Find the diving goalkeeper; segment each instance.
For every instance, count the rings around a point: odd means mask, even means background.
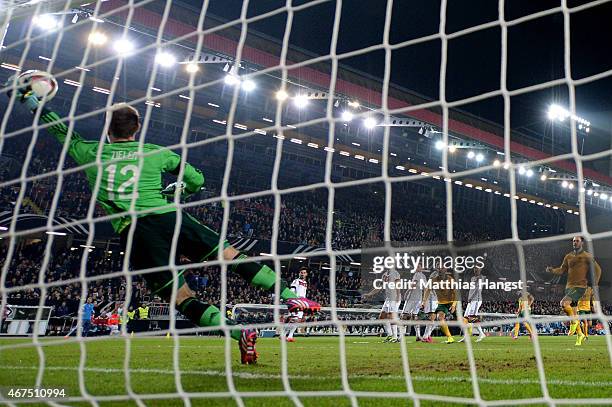
[[[134,198],[136,215],[130,257],[131,268],[137,270],[156,268],[163,270],[142,274],[152,292],[169,301],[171,297],[174,279],[172,271],[168,269],[175,226],[177,219],[176,208],[164,197],[164,193],[172,195],[176,193],[191,194],[199,191],[204,183],[204,177],[201,172],[186,162],[184,168],[183,182],[162,190],[162,173],[179,174],[181,157],[168,149],[154,144],[143,144],[143,166],[139,167],[138,142],[134,137],[140,129],[140,118],[137,110],[125,104],[115,104],[109,113],[108,143],[103,144],[100,154],[101,166],[94,165],[86,168],[85,172],[92,191],[100,168],[102,172],[99,192],[95,198],[107,214],[124,214],[112,219],[112,227],[121,238],[122,246],[126,248],[132,217],[127,213]],[[176,249],[175,265],[182,254],[194,263],[216,259],[221,248],[224,260],[245,259],[246,255],[239,252],[226,241],[219,247],[219,235],[183,211]],[[40,117],[41,122],[52,124],[47,129],[62,144],[68,143],[68,153],[80,165],[95,162],[100,142],[84,140],[76,131],[68,138],[68,128],[56,113],[43,108]],[[176,308],[198,326],[219,326],[223,316],[218,308],[197,299],[179,270],[177,277]],[[254,262],[243,261],[231,266],[232,270],[255,286],[270,290],[274,288],[276,277],[275,272],[268,266]],[[255,347],[257,332],[253,329],[235,329],[230,331],[232,338],[238,340],[242,364],[255,364],[258,357]],[[285,300],[290,312],[314,312],[320,309],[320,304],[304,298],[300,298],[282,282],[280,297]],[[34,113],[39,107],[39,99],[30,89],[17,89],[16,99]]]

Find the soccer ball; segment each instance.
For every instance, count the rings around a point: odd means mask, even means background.
[[[22,73],[18,76],[16,86],[21,89],[23,93],[26,93],[32,91],[40,101],[45,100],[51,100],[56,95],[58,88],[57,80],[48,72],[36,70],[29,70]]]

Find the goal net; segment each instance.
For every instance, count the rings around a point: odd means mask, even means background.
[[[0,5],[0,360],[0,401],[12,405],[36,402],[61,405],[383,405],[401,402],[413,405],[612,404],[611,276],[612,183],[609,115],[593,103],[609,106],[611,66],[585,51],[594,38],[608,38],[610,1],[561,1],[552,5],[521,5],[503,0],[468,6],[446,1],[428,2],[314,0],[285,2],[141,0],[1,0]],[[19,85],[18,75],[30,70],[48,71],[60,85],[52,100],[38,100]],[[235,333],[257,331],[258,364],[243,365]],[[289,297],[303,296],[322,305],[318,313],[288,311]],[[138,122],[117,119],[118,102],[138,110]],[[169,253],[155,249],[162,240]]]

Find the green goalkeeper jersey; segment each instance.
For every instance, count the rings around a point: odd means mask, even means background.
[[[179,155],[163,147],[150,143],[143,144],[143,154],[142,167],[139,168],[138,141],[129,141],[104,144],[100,154],[101,167],[95,164],[84,169],[90,186],[93,192],[99,169],[102,169],[100,187],[96,199],[108,214],[124,213],[129,209],[135,193],[135,212],[146,211],[138,216],[171,212],[176,209],[162,194],[162,173],[167,172],[178,176],[181,159]],[[100,142],[86,140],[73,130],[68,147],[68,154],[80,165],[95,162]],[[47,128],[55,137],[64,145],[69,129],[63,122],[59,122],[60,118],[55,112],[43,110],[40,121],[46,123],[58,122]],[[204,183],[204,177],[200,171],[185,162],[183,180],[187,194],[197,192]],[[112,219],[112,226],[118,234],[131,222],[131,216],[127,215]]]

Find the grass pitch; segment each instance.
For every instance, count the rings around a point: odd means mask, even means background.
[[[184,392],[195,393],[190,399],[191,405],[210,406],[239,405],[231,395],[232,387],[242,394],[241,401],[248,406],[304,405],[309,406],[349,406],[353,400],[364,406],[414,405],[408,395],[410,382],[413,391],[422,396],[419,405],[463,405],[475,396],[466,345],[457,343],[451,345],[414,343],[414,337],[407,337],[405,349],[412,381],[407,381],[402,361],[401,344],[380,344],[380,339],[371,337],[345,337],[346,383],[355,394],[354,400],[343,394],[342,362],[339,337],[297,338],[296,343],[286,343],[288,380],[284,383],[281,365],[281,342],[277,339],[260,339],[258,343],[260,358],[257,366],[243,366],[239,364],[236,342],[230,342],[233,375],[228,379],[225,362],[224,339],[205,337],[181,337],[177,356],[181,374],[176,376],[173,367],[174,338],[130,338],[129,383],[135,397],[142,396],[142,404],[155,406],[184,405],[184,400],[177,395],[178,376]],[[590,403],[612,402],[612,379],[609,355],[604,337],[593,337],[582,347],[574,347],[574,337],[539,337],[547,383],[544,391],[539,377],[533,343],[526,336],[514,341],[507,337],[491,337],[480,343],[472,342],[478,378],[478,390],[483,400],[500,400],[541,398],[546,390],[553,399],[596,399]],[[134,401],[125,400],[128,390],[123,366],[126,352],[126,337],[86,341],[82,385],[91,396],[98,398],[101,406],[137,405]],[[71,340],[54,339],[55,345],[46,339],[41,342],[45,368],[42,380],[44,388],[64,388],[69,398],[83,397],[79,385],[80,345]],[[18,344],[31,344],[31,340],[0,339],[0,391],[5,398],[9,388],[30,388],[34,386],[38,372],[39,356],[35,346],[11,347]],[[93,405],[89,401],[59,401],[63,405]],[[296,392],[297,401],[283,393],[288,389]],[[432,395],[448,397],[442,400],[431,400]],[[386,397],[380,397],[376,392],[387,392]],[[325,396],[316,392],[329,392]],[[269,393],[261,398],[261,392]]]

